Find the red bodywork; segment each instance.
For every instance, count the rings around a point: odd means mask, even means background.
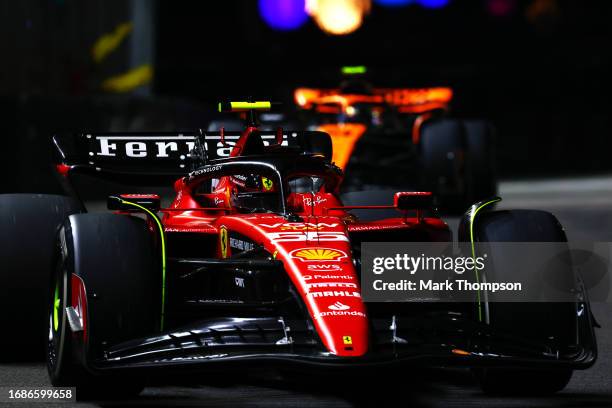
[[[328,351],[337,356],[362,356],[368,351],[369,343],[367,310],[362,300],[349,237],[351,232],[360,231],[388,230],[423,228],[440,231],[444,236],[449,227],[439,218],[408,217],[400,211],[397,218],[368,222],[359,222],[339,200],[336,192],[323,189],[317,193],[291,193],[286,200],[293,213],[303,218],[302,222],[289,222],[284,216],[268,213],[242,214],[232,208],[229,198],[232,186],[229,177],[222,177],[210,194],[196,194],[198,185],[202,183],[202,179],[182,178],[175,183],[176,196],[169,209],[161,209],[164,214],[162,221],[166,234],[186,232],[218,235],[216,253],[219,258],[231,257],[231,247],[228,243],[228,234],[234,232],[262,246],[273,258],[282,262],[287,273],[306,305],[320,338]],[[234,147],[231,156],[236,157],[240,154],[250,134],[256,128],[248,128]]]

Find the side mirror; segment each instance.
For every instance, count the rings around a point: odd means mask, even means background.
[[[433,207],[433,194],[430,192],[397,192],[394,196],[394,206],[401,210],[420,210],[429,209]]]
[[[122,194],[118,195],[112,195],[107,198],[107,208],[111,210],[127,211],[134,210],[142,210],[143,207],[148,210],[155,212],[158,212],[160,208],[160,196],[156,194]]]

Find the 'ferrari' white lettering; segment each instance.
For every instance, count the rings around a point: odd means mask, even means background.
[[[101,151],[97,154],[100,156],[115,156],[115,153],[111,152],[112,151],[110,150],[115,151],[117,147],[115,143],[109,143],[109,139],[100,139],[100,147]]]
[[[176,151],[178,150],[178,146],[176,142],[156,142],[157,148],[158,148],[158,152],[157,157],[169,157],[167,150],[169,147],[170,151]]]
[[[145,143],[143,142],[129,142],[127,143],[126,144],[126,155],[129,157],[146,157],[147,155],[147,148]]]

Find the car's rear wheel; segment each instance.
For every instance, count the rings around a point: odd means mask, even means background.
[[[467,145],[465,130],[461,121],[450,119],[439,119],[426,122],[422,129],[419,144],[419,150],[420,170],[423,188],[435,193],[439,208],[445,212],[452,213],[460,213],[466,210],[469,204],[466,155]]]
[[[2,264],[0,271],[0,308],[3,312],[0,316],[0,326],[5,331],[0,338],[0,360],[44,359],[45,339],[43,335],[46,326],[45,315],[47,294],[49,290],[49,278],[53,269],[54,244],[58,229],[68,215],[84,211],[79,202],[67,196],[35,194],[0,194],[0,257]]]
[[[497,186],[494,162],[494,130],[491,124],[482,120],[462,120],[445,118],[426,122],[421,131],[419,146],[422,179],[423,187],[434,192],[439,199],[438,205],[443,211],[454,214],[464,213],[468,206],[477,201],[493,197],[497,191]]]
[[[469,193],[469,199],[472,203],[490,198],[496,196],[497,192],[497,183],[495,167],[495,134],[493,126],[489,122],[482,120],[467,120],[463,122],[465,127],[467,143],[467,170],[468,175],[467,180],[468,184],[467,189]]]

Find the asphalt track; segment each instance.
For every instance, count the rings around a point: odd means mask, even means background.
[[[513,397],[489,397],[482,394],[469,371],[460,369],[432,369],[396,374],[387,378],[379,377],[346,379],[332,376],[321,379],[315,376],[287,379],[271,372],[255,372],[256,368],[239,373],[235,378],[209,379],[186,386],[148,386],[138,398],[122,401],[69,404],[57,404],[52,406],[113,407],[150,406],[249,407],[343,407],[366,406],[443,407],[612,407],[612,304],[593,304],[594,313],[602,328],[597,329],[599,356],[597,363],[589,370],[576,372],[567,388],[556,396],[523,398]],[[501,208],[536,208],[549,210],[555,214],[565,227],[569,240],[612,241],[612,177],[596,177],[598,178],[505,182],[500,185],[500,194],[504,199]],[[46,371],[42,364],[0,365],[0,386],[28,387],[49,386]],[[449,224],[454,227],[458,219],[449,219]],[[26,403],[16,403],[9,406],[24,407]],[[35,406],[47,406],[43,403],[29,403]]]

